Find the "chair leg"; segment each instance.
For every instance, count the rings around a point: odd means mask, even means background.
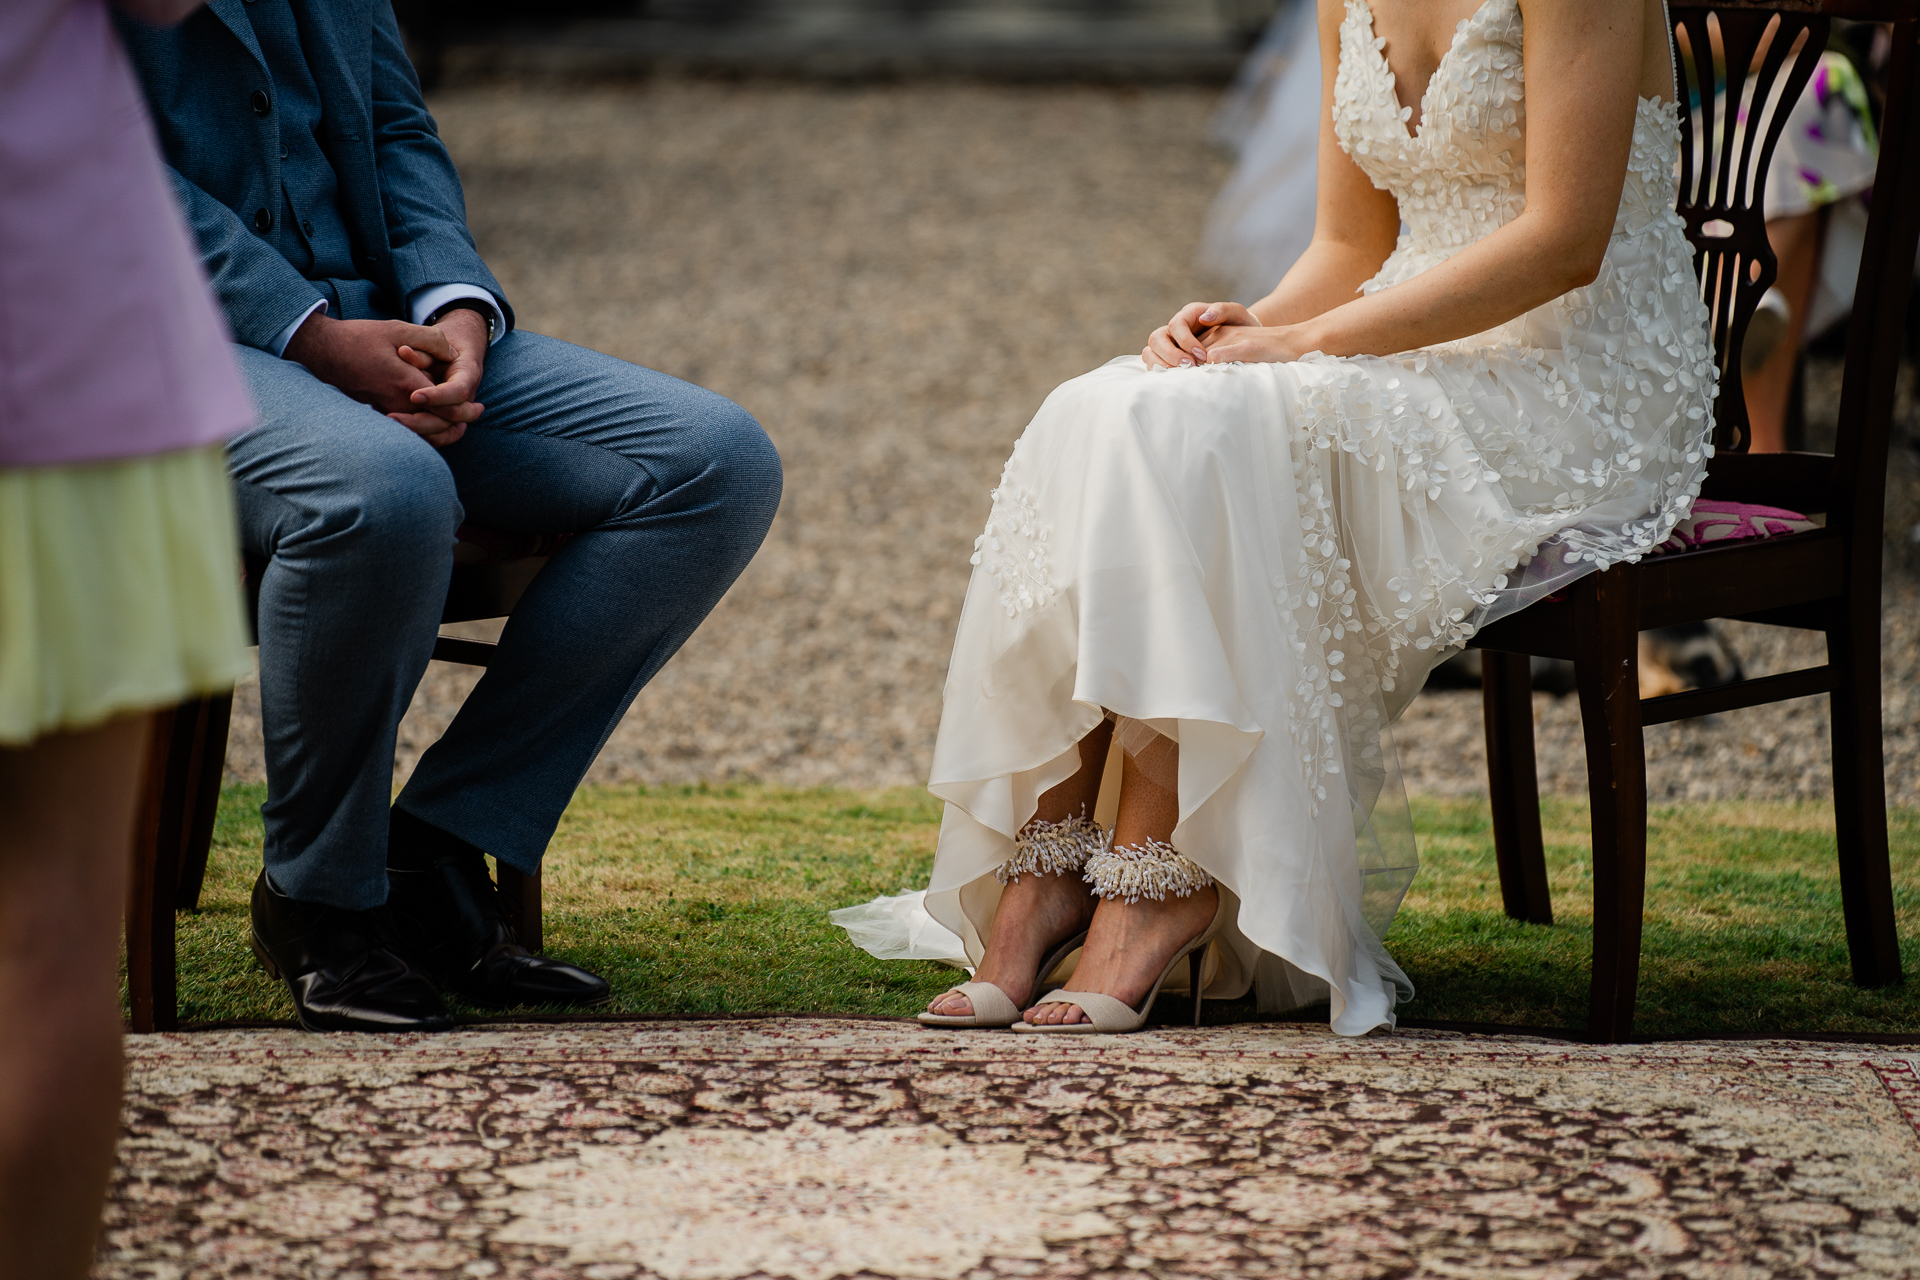
[[[1646,781],[1637,669],[1639,605],[1639,581],[1628,566],[1585,577],[1575,588],[1576,673],[1588,763],[1594,868],[1594,933],[1588,1033],[1594,1042],[1615,1043],[1630,1035],[1636,999],[1645,891],[1646,855]]]
[[[522,946],[536,954],[543,950],[541,873],[526,874],[496,859],[496,880],[499,894],[509,922],[514,929]]]
[[[1506,914],[1515,920],[1544,925],[1552,924],[1551,898],[1544,859],[1533,729],[1530,658],[1523,655],[1482,650],[1483,703],[1488,755],[1489,787],[1498,871]]]
[[[1829,662],[1837,677],[1830,708],[1837,845],[1845,924],[1855,983],[1866,988],[1901,982],[1902,970],[1895,920],[1888,848],[1882,739],[1878,608],[1850,619],[1828,632]]]
[[[184,842],[181,853],[179,882],[175,902],[176,910],[194,911],[198,909],[218,806],[233,701],[230,693],[202,699],[198,707],[187,789]]]
[[[131,882],[127,903],[125,928],[131,1025],[136,1033],[177,1030],[174,905],[177,898],[187,799],[188,772],[199,721],[198,708],[192,702],[155,713],[136,827]]]

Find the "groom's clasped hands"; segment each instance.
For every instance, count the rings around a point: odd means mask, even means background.
[[[485,407],[474,399],[483,373],[488,341],[488,322],[477,312],[463,309],[449,312],[433,325],[423,326],[396,320],[336,320],[318,312],[307,320],[289,342],[284,355],[352,399],[371,406],[440,448],[457,442]]]
[[[1266,326],[1249,308],[1234,302],[1191,302],[1180,309],[1167,324],[1153,331],[1141,356],[1150,371],[1214,363],[1291,361],[1310,349],[1300,343],[1292,326]]]

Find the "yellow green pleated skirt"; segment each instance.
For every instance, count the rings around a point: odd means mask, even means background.
[[[0,746],[20,746],[48,733],[88,729],[118,715],[155,708],[228,688],[250,670],[233,501],[222,448],[212,446],[129,460],[66,466],[0,469]]]

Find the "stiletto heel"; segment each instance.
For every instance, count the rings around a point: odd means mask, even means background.
[[[1192,1025],[1198,1028],[1201,1024],[1202,1006],[1201,981],[1203,964],[1206,953],[1204,948],[1188,953],[1190,987],[1192,1006]]]

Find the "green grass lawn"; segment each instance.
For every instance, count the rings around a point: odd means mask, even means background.
[[[938,832],[940,806],[921,790],[797,790],[750,785],[707,788],[583,788],[562,823],[546,862],[546,948],[608,976],[618,1013],[812,1012],[908,1015],[961,975],[931,962],[880,962],[855,949],[824,917],[828,910],[924,884]],[[1742,803],[1658,808],[1651,813],[1649,887],[1637,1033],[1648,1036],[1780,1032],[1920,1032],[1920,982],[1872,992],[1850,985],[1828,805]],[[1415,799],[1413,810],[1424,866],[1387,940],[1419,992],[1403,1017],[1574,1028],[1583,1024],[1591,940],[1589,854],[1584,803],[1551,799],[1543,810],[1556,925],[1517,924],[1502,915],[1485,802]],[[246,898],[259,863],[261,788],[237,787],[224,791],[201,911],[180,917],[180,1012],[185,1021],[291,1018],[289,997],[256,966],[246,945]],[[1894,876],[1904,955],[1920,966],[1920,813],[1892,812]],[[1209,1021],[1247,1020],[1251,1003],[1209,1005]]]

